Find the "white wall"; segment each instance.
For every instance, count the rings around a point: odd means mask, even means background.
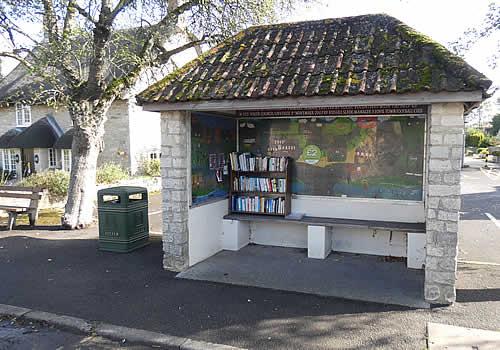
[[[359,198],[326,197],[308,196],[295,196],[292,200],[292,212],[301,213],[311,216],[369,220],[403,222],[425,222],[424,202],[398,200]]]
[[[221,250],[221,244],[223,229],[223,216],[227,214],[228,210],[227,198],[213,203],[198,206],[189,209],[189,217],[188,221],[189,235],[189,265],[191,266],[215,254]]]
[[[34,156],[38,155],[39,160],[38,164],[35,162],[31,165],[34,166],[34,170],[37,172],[41,172],[48,169],[49,168],[48,157],[48,149],[46,148],[36,148],[32,151],[34,152]]]
[[[345,198],[331,197],[302,196],[295,196],[292,200],[292,212],[301,213],[311,216],[401,222],[425,222],[423,202],[376,199]],[[405,257],[407,253],[407,236],[405,232],[386,231],[361,228],[354,228],[337,226],[332,228],[332,250],[340,252],[344,252],[388,256]],[[250,229],[252,243],[266,245],[302,248],[307,248],[307,224],[251,222]]]
[[[148,158],[151,152],[161,152],[161,124],[160,113],[144,111],[141,106],[136,105],[133,100],[130,100],[129,107],[129,119],[130,141],[130,153],[131,171],[134,175],[139,169],[143,160]]]
[[[251,222],[250,227],[250,242],[252,243],[266,245],[287,247],[300,248],[307,248],[307,226],[300,224],[275,223],[261,222]]]

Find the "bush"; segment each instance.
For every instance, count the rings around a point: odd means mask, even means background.
[[[97,175],[96,180],[97,184],[110,184],[115,183],[121,180],[127,179],[129,177],[128,172],[119,165],[114,163],[107,163],[100,166],[97,170]]]
[[[145,159],[141,165],[141,173],[147,176],[153,177],[157,177],[161,176],[161,169],[160,160],[158,159]]]
[[[465,144],[469,147],[485,147],[483,144],[485,140],[485,135],[482,131],[475,129],[470,129],[466,132]]]
[[[500,151],[493,151],[491,154],[494,156],[500,157]]]
[[[48,190],[49,197],[51,202],[63,200],[67,196],[68,192],[69,183],[70,177],[69,173],[61,170],[49,170],[43,172],[37,173],[23,179],[19,184],[19,186],[32,187],[39,187]]]

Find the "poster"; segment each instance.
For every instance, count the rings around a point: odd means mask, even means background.
[[[236,120],[202,113],[194,113],[191,117],[191,129],[192,199],[192,203],[196,205],[210,200],[216,198],[225,198],[228,194],[229,175],[224,173],[229,153],[236,150]]]
[[[296,194],[326,196],[412,200],[422,200],[423,165],[425,120],[423,116],[375,116],[371,117],[324,117],[261,119],[244,119],[239,121],[239,140],[240,152],[251,152],[258,155],[287,156],[293,158],[292,179],[292,192]]]

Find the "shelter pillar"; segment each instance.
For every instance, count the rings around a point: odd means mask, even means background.
[[[458,231],[459,211],[461,203],[460,194],[460,175],[464,136],[463,104],[459,103],[440,103],[432,105],[428,121],[427,158],[426,167],[427,171],[426,212],[426,248],[425,271],[425,299],[431,304],[450,304],[456,301],[456,281],[458,242]]]
[[[189,241],[188,218],[188,198],[189,194],[188,185],[189,170],[190,162],[188,158],[190,142],[190,113],[179,111],[170,111],[161,113],[162,149],[161,162],[162,184],[163,233],[163,246],[164,254],[163,265],[165,269],[176,271],[183,271],[189,267],[189,254],[188,245]]]

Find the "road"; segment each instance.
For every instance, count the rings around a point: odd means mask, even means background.
[[[484,161],[479,160],[475,160],[468,158],[465,163],[470,166],[462,170],[462,204],[459,228],[459,259],[463,261],[482,262],[489,263],[500,264],[500,171],[497,169],[484,169]]]
[[[272,290],[175,279],[175,274],[162,270],[162,248],[160,236],[155,235],[148,247],[125,255],[97,251],[96,230],[60,231],[35,229],[0,232],[0,303],[9,304],[131,327],[144,329],[206,341],[227,344],[252,349],[278,350],[325,349],[425,349],[425,328],[428,321],[459,326],[495,330],[500,329],[500,266],[498,258],[500,232],[492,219],[500,219],[500,197],[497,171],[480,169],[478,163],[464,170],[462,187],[463,193],[462,220],[460,224],[460,258],[463,262],[458,265],[457,302],[451,307],[420,310],[381,304],[369,303]],[[150,223],[154,232],[161,232],[160,195],[151,197]],[[29,333],[25,338],[18,332],[27,350],[35,334]],[[63,340],[70,347],[84,340],[80,337]],[[54,349],[50,342],[38,349]],[[12,349],[23,348],[15,345]]]

